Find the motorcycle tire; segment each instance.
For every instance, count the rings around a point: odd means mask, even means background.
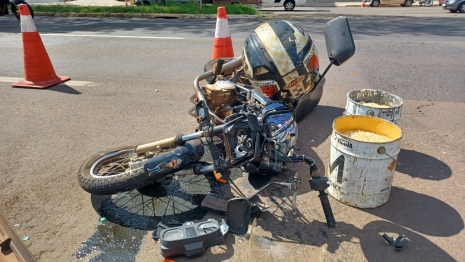
[[[11,4],[11,10],[12,12],[18,20],[19,22],[20,20],[20,13],[17,7],[15,6],[17,5]],[[23,1],[16,3],[19,4],[26,4],[30,12],[32,18],[34,18],[34,14],[33,10],[29,4]]]
[[[431,7],[433,4],[433,0],[426,0],[425,5],[427,7]]]
[[[78,183],[84,190],[92,194],[99,195],[110,195],[131,190],[145,186],[154,183],[153,179],[146,178],[143,168],[145,162],[158,155],[165,152],[153,154],[146,154],[138,156],[133,152],[134,146],[126,146],[104,151],[94,155],[86,160],[81,167],[78,173]],[[108,175],[97,174],[103,171],[109,173]],[[104,168],[108,168],[107,172]]]

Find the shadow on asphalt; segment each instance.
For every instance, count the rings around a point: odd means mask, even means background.
[[[358,209],[366,212],[423,234],[431,236],[446,237],[455,235],[464,229],[464,222],[459,212],[446,203],[440,200],[430,196],[414,192],[403,188],[393,187],[391,191],[389,201],[385,204],[374,209]]]
[[[337,227],[333,228],[328,227],[325,223],[314,220],[310,222],[303,215],[298,212],[294,214],[287,210],[282,217],[271,214],[265,214],[263,219],[260,220],[259,224],[264,230],[272,233],[272,242],[278,244],[283,242],[307,245],[318,247],[326,245],[326,250],[331,253],[347,252],[348,251],[340,248],[341,243],[346,242],[350,242],[358,245],[360,244],[367,261],[455,261],[450,255],[435,244],[412,230],[387,221],[371,221],[360,229],[351,224],[343,222],[337,222]],[[384,233],[392,237],[396,238],[399,233],[404,234],[407,238],[406,243],[401,251],[395,251],[393,246],[386,243],[382,236]]]
[[[60,84],[58,85],[53,86],[49,88],[48,89],[48,90],[65,93],[69,94],[78,95],[82,94],[82,93],[65,84]]]
[[[359,238],[363,253],[368,261],[450,261],[457,261],[445,251],[429,240],[413,231],[390,222],[384,221],[372,221],[366,225],[360,232]],[[391,237],[396,238],[399,233],[404,234],[407,240],[403,248],[399,251],[395,251],[392,245],[390,245],[381,237],[385,233]]]
[[[313,147],[317,147],[323,143],[332,133],[332,125],[335,118],[342,116],[345,109],[331,106],[319,105],[298,124],[299,130],[297,146],[302,148],[302,150]]]
[[[397,159],[401,163],[396,166],[396,171],[415,177],[424,179],[429,180],[433,180],[437,181],[442,180],[449,178],[452,174],[452,170],[448,165],[438,159],[423,153],[413,150],[401,149]]]

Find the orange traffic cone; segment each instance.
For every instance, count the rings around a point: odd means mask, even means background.
[[[29,9],[26,4],[21,4],[19,5],[21,20],[21,26],[23,46],[25,79],[11,85],[14,87],[45,88],[70,80],[70,78],[66,76],[57,76],[56,74],[43,44],[40,36],[31,16]]]
[[[365,6],[365,0],[362,0],[362,3],[361,8],[364,8]]]
[[[214,43],[212,55],[212,59],[222,58],[227,57],[234,57],[234,54],[232,44],[227,17],[226,11],[225,7],[218,7],[217,14],[217,19],[216,26]]]

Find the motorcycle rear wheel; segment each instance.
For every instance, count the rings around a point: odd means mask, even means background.
[[[145,162],[156,156],[164,152],[155,153],[151,152],[147,154],[137,155],[133,150],[135,146],[127,146],[104,151],[94,155],[86,160],[81,167],[78,173],[78,181],[80,186],[86,191],[92,194],[101,195],[109,195],[127,191],[137,188],[145,186],[154,182],[153,180],[146,177],[143,169]]]

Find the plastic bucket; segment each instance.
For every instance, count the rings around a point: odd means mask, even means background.
[[[331,196],[341,202],[348,205],[361,208],[372,208],[377,207],[387,202],[389,198],[402,136],[401,129],[396,125],[386,120],[380,118],[365,116],[343,116],[335,119],[333,123],[333,130],[331,138],[330,159],[328,170],[328,178],[330,185],[328,191]],[[367,137],[359,138],[347,134],[348,131],[357,132],[360,134],[366,134],[357,130],[368,131],[375,135]],[[374,142],[373,139],[376,135],[384,136],[387,141],[379,141]]]
[[[400,122],[402,106],[404,102],[402,98],[384,91],[368,89],[361,89],[363,90],[352,91],[347,94],[346,115],[361,115],[372,116],[382,118],[395,124],[399,125]]]

